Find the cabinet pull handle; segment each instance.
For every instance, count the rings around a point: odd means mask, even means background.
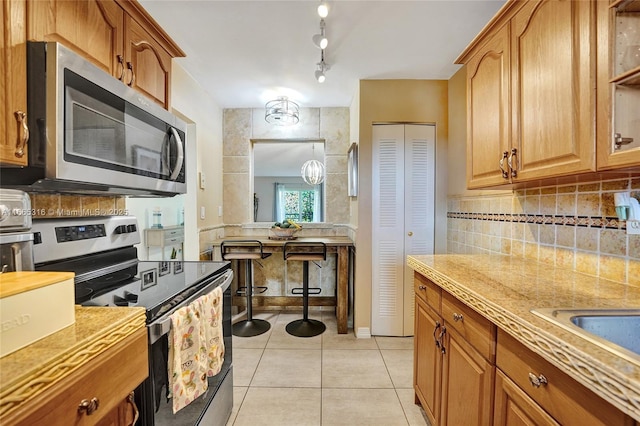
[[[504,168],[504,162],[508,157],[508,151],[504,151],[501,158],[499,162],[499,167],[502,173],[502,177],[506,179],[508,179],[508,173]]]
[[[131,79],[127,84],[128,86],[132,86],[135,82],[135,73],[133,68],[133,64],[131,62],[127,62],[127,67],[131,72]]]
[[[419,290],[426,290],[426,286],[424,285],[419,285]]]
[[[438,338],[441,352],[442,356],[446,354],[446,351],[444,343],[444,339],[446,332],[446,327],[443,326],[440,334]]]
[[[99,407],[99,400],[96,396],[90,400],[84,399],[83,399],[80,403],[78,407],[78,412],[82,415],[84,411],[88,415],[90,415],[94,413]]]
[[[131,426],[135,425],[139,417],[139,411],[134,399],[134,393],[133,391],[128,395],[127,399],[127,403],[130,404],[132,411],[133,416],[133,420],[130,426]]]
[[[628,138],[624,137],[619,133],[615,133],[614,136],[614,148],[615,150],[619,150],[622,146],[622,145],[626,145],[632,143],[633,143],[634,139],[632,138]]]
[[[516,177],[517,175],[517,150],[518,149],[514,148],[511,150],[511,154],[508,159],[508,165],[511,170],[511,177]],[[514,164],[516,164],[516,167],[514,167]],[[515,158],[515,163],[514,160],[514,156]]]
[[[27,123],[26,117],[26,113],[22,111],[15,111],[14,114],[17,123],[18,129],[18,137],[14,154],[16,157],[21,158],[24,156],[24,151],[29,139],[29,129]]]
[[[119,65],[121,69],[120,75],[117,79],[124,82],[124,79],[126,70],[124,62],[124,58],[122,55],[118,54],[117,56],[117,60]]]
[[[462,314],[457,313],[453,313],[453,320],[456,322],[461,321],[459,322],[463,322],[464,318]]]
[[[529,380],[532,385],[533,386],[537,388],[544,385],[548,384],[547,378],[542,374],[538,376],[532,373],[529,373]]]
[[[436,324],[434,328],[433,335],[434,341],[437,348],[440,348],[440,342],[436,336],[436,334],[441,325],[439,321],[436,321]]]

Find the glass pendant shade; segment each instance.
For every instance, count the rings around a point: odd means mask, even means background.
[[[316,185],[321,183],[324,181],[325,173],[325,167],[323,163],[317,160],[313,159],[314,160],[309,160],[304,163],[301,169],[302,178],[307,184],[312,185]]]

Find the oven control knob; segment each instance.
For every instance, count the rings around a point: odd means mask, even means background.
[[[116,227],[114,232],[117,234],[123,234],[128,232],[127,230],[127,226],[125,225],[120,225]]]
[[[138,301],[138,295],[134,293],[131,293],[127,291],[125,291],[124,295],[124,299],[129,302],[132,303],[137,303]]]
[[[132,224],[128,225],[127,226],[127,232],[130,233],[136,232],[136,225]]]
[[[124,307],[128,307],[129,305],[129,301],[125,298],[119,297],[121,296],[114,295],[113,298],[113,303],[117,306]]]

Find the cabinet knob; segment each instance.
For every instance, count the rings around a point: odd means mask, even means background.
[[[532,385],[533,386],[537,388],[544,385],[548,384],[547,378],[542,374],[541,374],[537,376],[533,373],[529,373],[529,380]]]
[[[410,230],[407,235],[410,236],[414,235],[413,234],[412,230],[411,232]]]
[[[419,285],[419,290],[426,290],[426,286],[424,285]]]
[[[464,318],[462,314],[457,313],[453,313],[453,320],[456,322],[463,322]]]
[[[89,415],[93,414],[99,407],[99,399],[95,397],[90,400],[84,399],[81,402],[78,407],[78,412],[81,414],[85,413]]]

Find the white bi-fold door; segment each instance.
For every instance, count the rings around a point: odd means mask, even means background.
[[[373,126],[372,185],[372,231],[372,335],[401,336],[413,336],[414,320],[414,295],[412,270],[406,266],[406,256],[412,254],[434,254],[435,154],[435,126],[414,124],[382,124]]]

